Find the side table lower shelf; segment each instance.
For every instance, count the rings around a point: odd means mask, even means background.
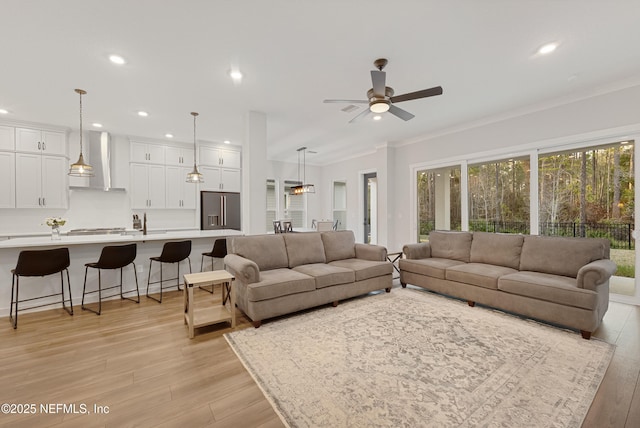
[[[229,322],[234,329],[236,323],[235,314],[235,291],[232,282],[234,279],[233,275],[223,270],[216,271],[204,272],[184,275],[184,322],[188,326],[189,338],[193,338],[195,334],[194,330],[197,328],[223,322]],[[221,303],[207,302],[201,302],[197,306],[194,297],[194,287],[222,284],[222,290]],[[223,303],[228,300],[229,302],[229,308]]]

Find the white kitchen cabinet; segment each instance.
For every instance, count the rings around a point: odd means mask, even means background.
[[[204,182],[200,186],[200,190],[212,191],[241,192],[241,171],[236,169],[231,169],[206,166],[201,166],[199,171],[203,174]]]
[[[162,165],[151,165],[132,163],[130,166],[130,183],[131,203],[132,209],[159,208],[165,208],[165,167]]]
[[[183,148],[172,146],[165,146],[165,165],[185,166],[192,167],[194,163],[194,149]]]
[[[217,166],[228,168],[241,168],[241,156],[239,151],[206,146],[201,146],[199,150],[200,159],[200,165]]]
[[[189,209],[196,209],[196,193],[197,185],[194,183],[190,183],[186,182],[186,176],[191,170],[191,168],[175,166],[168,166],[165,168],[166,176],[166,208]]]
[[[38,153],[50,155],[66,155],[66,137],[64,133],[60,132],[26,128],[15,128],[15,145],[16,151],[23,152]]]
[[[0,208],[15,208],[15,154],[7,152],[0,152]]]
[[[15,129],[12,127],[4,126],[0,126],[0,150],[9,150],[13,151],[15,148],[15,141],[14,137],[15,133]]]
[[[65,157],[25,153],[16,153],[15,163],[16,167],[16,187],[15,195],[17,208],[43,208],[54,209],[67,208],[67,201],[66,170],[68,166]]]
[[[162,145],[134,142],[130,143],[131,152],[130,161],[135,163],[158,164],[165,164],[165,147]]]

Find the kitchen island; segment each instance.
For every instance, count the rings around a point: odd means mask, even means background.
[[[211,251],[215,240],[243,235],[241,231],[226,229],[218,230],[149,231],[147,235],[136,232],[127,232],[123,234],[115,234],[68,236],[62,235],[60,240],[52,240],[50,236],[17,237],[0,241],[0,317],[8,317],[10,304],[12,275],[11,270],[15,268],[20,250],[36,250],[69,247],[70,259],[69,273],[73,303],[78,309],[81,302],[85,271],[85,263],[97,261],[104,246],[137,243],[137,256],[135,262],[138,274],[138,283],[142,296],[146,290],[150,257],[159,256],[166,241],[192,240],[191,264],[193,272],[200,272],[201,253]],[[21,300],[42,295],[52,294],[60,291],[60,275],[53,275],[43,278],[35,278],[25,277],[21,278],[20,293]],[[119,283],[119,270],[102,270],[103,289]],[[135,286],[135,281],[132,267],[126,267],[123,272],[124,289],[128,290]],[[87,279],[88,289],[97,289],[97,269],[89,269]],[[175,278],[177,273],[177,265],[163,264],[163,278]],[[151,282],[159,280],[159,264],[154,263]],[[185,261],[180,264],[181,275],[189,272],[189,263]],[[86,303],[97,302],[97,294],[87,295]],[[206,256],[204,270],[211,270],[211,259]],[[149,292],[159,292],[159,284],[153,284]],[[166,282],[164,288],[168,287],[176,282]],[[60,297],[50,299],[54,303]]]

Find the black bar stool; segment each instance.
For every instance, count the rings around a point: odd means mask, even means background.
[[[120,299],[126,299],[138,303],[140,302],[138,283],[136,268],[134,261],[137,253],[137,246],[134,242],[133,244],[114,246],[107,246],[103,247],[99,260],[96,262],[85,264],[85,276],[83,290],[83,294],[81,306],[83,310],[87,310],[100,316],[101,310],[102,295],[101,272],[102,269],[120,269],[120,284],[105,288],[104,291],[120,287]],[[132,264],[135,277],[137,300],[124,296],[123,289],[123,267]],[[88,268],[93,268],[98,269],[98,290],[87,292],[86,289]],[[85,295],[93,293],[98,293],[98,311],[84,306]],[[135,290],[130,290],[125,293],[133,292]],[[114,295],[106,297],[113,297]]]
[[[19,253],[16,268],[12,270],[12,283],[10,317],[14,329],[17,329],[18,313],[18,303],[24,302],[56,296],[62,296],[62,307],[71,315],[73,315],[73,310],[71,292],[68,268],[70,264],[70,261],[68,248],[57,248],[59,249],[41,250],[26,250]],[[21,276],[30,277],[34,277],[38,276],[42,277],[53,274],[60,272],[61,280],[61,292],[22,300],[19,300],[19,285]],[[64,271],[66,271],[69,297],[69,308],[66,307],[64,293]],[[29,309],[57,304],[58,302],[32,306],[25,309]],[[15,303],[15,319],[13,315],[14,301]]]
[[[213,248],[211,252],[202,253],[201,266],[201,271],[203,271],[203,261],[205,256],[210,257],[213,259],[223,259],[227,254],[227,242],[226,238],[222,238],[224,239],[219,239],[215,240]],[[212,270],[214,270],[213,268],[215,260],[212,260]]]
[[[180,284],[180,262],[186,259],[189,261],[189,268],[191,273],[192,271],[189,257],[191,252],[191,246],[192,244],[190,240],[185,241],[167,242],[164,244],[162,252],[159,257],[151,257],[150,260],[149,274],[146,295],[150,298],[160,303],[162,302],[163,281],[177,279],[177,289],[181,291]],[[178,263],[178,268],[177,277],[164,280],[162,272],[162,263]],[[160,280],[158,281],[150,282],[151,273],[151,269],[153,261],[160,262]],[[160,298],[157,299],[149,295],[149,284],[160,283]]]

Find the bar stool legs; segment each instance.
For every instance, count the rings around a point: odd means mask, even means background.
[[[100,316],[101,312],[102,292],[103,290],[101,280],[101,269],[98,267],[98,290],[86,292],[87,278],[88,268],[94,266],[86,266],[85,271],[85,276],[83,290],[83,295],[81,305],[82,309],[92,312]],[[104,288],[105,291],[116,288],[120,288],[120,296],[122,300],[129,300],[136,303],[140,303],[139,287],[136,266],[134,262],[130,263],[133,267],[136,286],[135,291],[138,298],[127,297],[123,294],[132,292],[135,290],[123,291],[123,267],[120,268],[120,283],[111,287]],[[91,294],[94,293],[98,293],[98,311],[84,305],[85,297],[86,294]],[[112,295],[107,297],[113,297]]]
[[[101,271],[105,269],[109,270],[120,269],[120,283],[104,289],[104,291],[120,287],[120,298],[130,300],[136,303],[140,302],[139,290],[136,266],[134,262],[137,252],[137,247],[135,243],[117,246],[107,246],[103,248],[101,253],[100,258],[97,262],[85,264],[85,276],[83,290],[83,294],[81,306],[83,310],[87,310],[98,315],[101,315],[102,290]],[[123,285],[123,268],[132,264],[136,285],[136,289],[137,299],[124,296]],[[86,292],[88,267],[98,269],[98,289],[90,292]],[[98,310],[91,309],[84,304],[86,294],[91,294],[98,293]],[[125,292],[128,293],[133,292],[133,289]],[[114,295],[107,297],[114,297]]]
[[[178,290],[181,290],[180,285],[181,280],[180,275],[180,262],[186,259],[189,261],[189,266],[190,274],[192,271],[191,263],[189,258],[191,251],[191,243],[190,239],[185,241],[167,242],[163,245],[163,249],[161,255],[157,257],[151,257],[150,261],[146,295],[160,304],[162,302],[163,284],[163,271],[162,267],[163,263],[178,263],[178,267],[177,278],[176,276]],[[151,271],[153,261],[160,262],[160,281],[151,282]],[[152,297],[149,293],[149,285],[160,282],[160,294],[159,298]]]
[[[150,264],[148,277],[146,295],[149,298],[159,303],[162,303],[163,287],[163,282],[167,280],[163,280],[163,271],[162,266],[164,262],[160,262],[160,281],[150,282],[152,264],[155,258],[150,259]],[[160,283],[160,297],[156,298],[149,294],[149,288],[150,284],[154,284],[156,283]],[[180,286],[180,262],[174,262],[178,264],[178,270],[176,279],[177,281],[177,286],[178,292],[182,290]],[[192,274],[192,268],[190,258],[187,258],[189,265],[189,270]],[[170,280],[175,278],[170,278]]]

